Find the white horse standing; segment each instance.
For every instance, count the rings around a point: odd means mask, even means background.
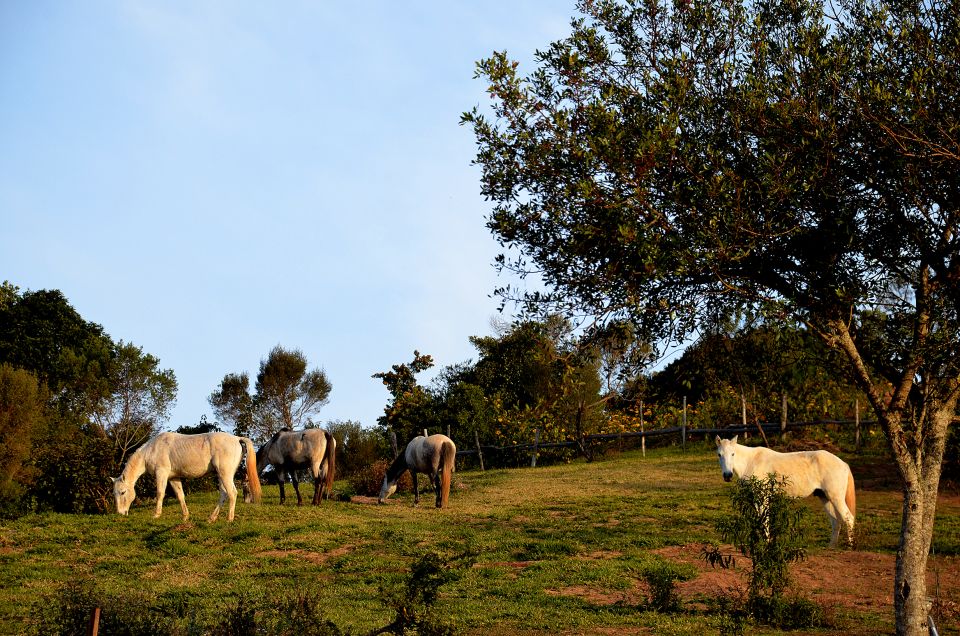
[[[427,474],[436,493],[436,508],[447,507],[452,474],[454,470],[456,454],[456,446],[450,438],[441,434],[435,434],[428,437],[419,436],[410,441],[404,450],[387,470],[377,502],[381,504],[396,490],[398,480],[406,470],[410,470],[413,481],[415,507],[419,503],[419,493],[417,473]]]
[[[229,499],[228,520],[233,521],[237,491],[234,481],[235,474],[243,456],[245,446],[247,461],[247,477],[254,502],[260,502],[261,490],[256,467],[256,456],[251,439],[221,432],[187,435],[171,432],[163,432],[136,450],[129,458],[120,476],[114,479],[114,492],[118,514],[127,515],[131,504],[135,498],[135,483],[145,472],[154,476],[157,489],[157,499],[154,518],[160,517],[167,484],[171,486],[180,504],[184,521],[189,520],[189,512],[185,501],[181,479],[196,478],[214,470],[218,474],[220,498],[209,518],[210,523],[216,520],[225,501]]]
[[[737,435],[730,440],[724,440],[717,436],[716,443],[723,479],[729,482],[734,474],[739,478],[764,477],[770,474],[785,478],[785,491],[788,496],[796,497],[817,496],[821,501],[832,525],[831,548],[837,545],[841,523],[846,527],[848,545],[852,545],[856,510],[855,487],[851,470],[843,460],[824,450],[782,453],[763,447],[750,447],[737,444]]]

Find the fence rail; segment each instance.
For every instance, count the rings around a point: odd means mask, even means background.
[[[580,440],[571,440],[560,442],[538,442],[500,446],[485,444],[478,444],[473,448],[458,450],[457,457],[465,457],[491,451],[497,452],[512,451],[531,451],[535,453],[539,450],[566,447],[574,447],[593,441],[605,441],[638,438],[642,439],[675,435],[682,442],[693,436],[730,435],[756,432],[761,429],[765,433],[777,434],[797,428],[829,425],[844,426],[853,425],[858,427],[875,425],[877,420],[844,420],[823,419],[785,423],[777,422],[769,422],[750,425],[739,425],[720,428],[692,428],[681,426],[660,429],[614,433],[591,434],[583,436]]]

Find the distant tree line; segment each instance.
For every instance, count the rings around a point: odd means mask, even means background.
[[[450,433],[463,450],[478,441],[483,445],[506,446],[531,443],[535,433],[541,443],[574,442],[573,449],[552,450],[545,459],[564,459],[577,452],[590,457],[590,449],[576,443],[588,435],[677,426],[683,401],[687,401],[689,425],[709,428],[740,424],[745,407],[748,423],[780,421],[784,397],[791,421],[853,418],[857,399],[862,420],[873,417],[868,402],[854,386],[835,353],[802,327],[741,315],[721,321],[706,330],[673,361],[650,372],[652,346],[638,339],[626,324],[611,326],[585,337],[559,316],[494,325],[495,335],[470,337],[478,358],[443,368],[426,384],[419,383],[416,377],[434,366],[432,357],[414,350],[413,359],[373,376],[382,381],[391,396],[377,426],[401,444],[425,430]],[[517,458],[506,455],[500,458],[508,463]]]
[[[303,352],[276,346],[261,362],[252,386],[247,372],[228,373],[208,398],[217,420],[180,426],[179,433],[198,433],[224,429],[263,441],[281,427],[304,428],[324,425],[339,442],[339,477],[349,477],[380,459],[392,459],[391,435],[401,446],[424,430],[449,432],[464,450],[475,444],[502,446],[530,443],[536,430],[541,443],[574,442],[574,446],[547,452],[543,460],[568,459],[578,452],[590,458],[590,449],[575,444],[591,434],[676,426],[681,401],[686,398],[691,426],[718,427],[739,422],[746,403],[750,422],[779,420],[782,396],[786,396],[791,420],[850,417],[857,394],[832,350],[804,329],[744,316],[716,323],[674,361],[650,373],[652,347],[635,336],[628,325],[613,325],[586,338],[565,318],[550,316],[543,319],[493,323],[492,335],[470,337],[478,357],[443,368],[425,385],[417,377],[435,366],[431,356],[414,351],[412,359],[372,376],[382,382],[389,393],[384,413],[373,428],[354,421],[319,422],[319,413],[333,389],[323,369],[311,369]],[[175,374],[131,342],[114,341],[101,326],[83,319],[58,290],[23,292],[6,281],[0,288],[0,512],[10,515],[26,511],[105,512],[112,506],[109,482],[132,451],[159,431],[168,418],[178,390]],[[960,478],[956,439],[950,440],[943,473],[948,478]],[[527,456],[505,454],[487,461],[507,465]],[[872,417],[864,398],[861,417]]]

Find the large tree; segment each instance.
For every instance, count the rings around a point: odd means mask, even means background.
[[[380,379],[391,395],[391,400],[384,409],[384,415],[378,418],[378,424],[388,431],[394,431],[401,447],[414,437],[421,434],[423,430],[440,424],[437,420],[432,398],[428,391],[417,382],[416,375],[434,366],[432,356],[418,353],[415,349],[412,362],[392,365],[391,370],[372,374],[373,378]]]
[[[23,369],[17,369],[5,363],[0,363],[0,508],[20,497],[23,486],[30,484],[29,463],[34,438],[41,426],[43,420],[44,398],[42,388],[33,374]]]
[[[919,635],[926,631],[926,564],[932,536],[944,444],[960,391],[960,240],[960,10],[957,0],[844,0],[826,5],[818,0],[648,0],[644,1],[584,0],[570,36],[537,53],[537,68],[525,77],[503,52],[477,65],[492,98],[492,116],[477,109],[464,115],[478,139],[483,194],[495,203],[488,226],[506,248],[500,265],[520,273],[539,272],[549,291],[526,300],[605,319],[631,318],[644,340],[682,340],[703,321],[743,310],[796,320],[844,355],[851,375],[870,400],[884,431],[903,489],[903,516],[894,587],[897,633]]]
[[[118,451],[118,456],[121,461],[158,431],[161,424],[169,418],[169,412],[175,401],[177,390],[177,382],[174,372],[169,369],[161,369],[159,359],[133,344],[120,341],[116,346],[110,374],[112,388],[109,396],[103,399],[95,410],[93,420],[103,433],[113,441]]]
[[[249,376],[245,373],[232,373],[225,376],[218,389],[207,398],[219,418],[233,422],[235,433],[243,435],[250,435],[257,439],[265,440],[282,427],[299,428],[315,425],[312,419],[328,401],[332,386],[323,369],[308,369],[307,357],[299,350],[288,350],[277,344],[261,362],[255,385],[255,392],[251,395],[249,391]]]
[[[167,415],[168,409],[175,397],[177,385],[173,371],[159,369],[159,361],[132,344],[113,341],[100,325],[84,320],[59,290],[44,290],[20,293],[18,287],[6,282],[0,285],[0,362],[31,372],[40,384],[46,405],[34,430],[27,468],[22,474],[31,477],[24,485],[25,501],[36,507],[67,511],[105,511],[109,502],[109,479],[128,450],[145,439]]]

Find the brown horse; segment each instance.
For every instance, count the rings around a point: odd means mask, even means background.
[[[410,470],[412,477],[415,497],[414,506],[419,505],[419,493],[417,473],[428,474],[436,494],[436,507],[440,508],[447,507],[451,480],[456,456],[456,446],[450,438],[441,434],[435,434],[428,437],[418,436],[411,441],[388,469],[377,501],[382,504],[396,489],[398,480],[406,470]]]
[[[163,432],[139,448],[130,456],[120,476],[114,479],[114,492],[118,513],[126,516],[135,497],[135,483],[145,472],[155,476],[157,497],[154,517],[160,517],[167,484],[171,486],[181,506],[184,521],[189,520],[189,511],[186,505],[181,480],[185,478],[195,478],[215,470],[219,479],[220,498],[209,519],[210,523],[216,520],[225,501],[229,499],[228,522],[233,520],[237,493],[234,478],[246,448],[247,460],[247,479],[253,502],[259,502],[261,494],[253,445],[250,439],[221,432],[187,435],[171,432]]]
[[[281,505],[285,502],[284,485],[288,474],[297,496],[298,505],[302,505],[302,499],[298,485],[297,471],[309,469],[314,481],[314,493],[312,505],[320,505],[325,491],[329,499],[334,480],[336,448],[336,441],[332,434],[321,429],[308,429],[301,431],[295,431],[285,427],[279,431],[256,452],[257,464],[262,472],[267,463],[273,466],[278,476]]]

